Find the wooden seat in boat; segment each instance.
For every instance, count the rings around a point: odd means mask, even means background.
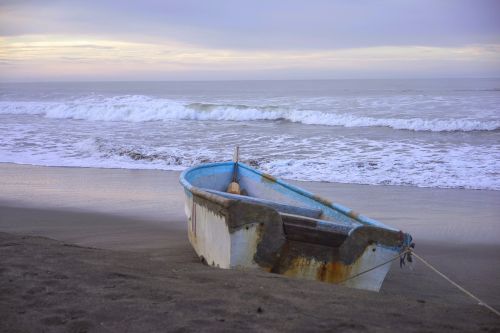
[[[329,221],[292,214],[280,213],[283,223],[285,233],[288,239],[303,242],[315,244],[319,244],[332,247],[339,247],[344,242],[352,228],[346,225]]]
[[[203,189],[208,192],[214,194],[230,199],[240,200],[245,202],[257,204],[269,207],[278,211],[282,219],[285,233],[288,239],[297,241],[323,245],[333,247],[337,247],[341,245],[347,237],[349,232],[352,228],[343,224],[319,219],[322,213],[320,209],[296,206],[280,203],[269,200],[247,196],[240,195],[208,189]]]
[[[291,214],[309,217],[312,218],[319,218],[323,212],[319,209],[291,205],[275,202],[270,200],[247,196],[235,194],[208,189],[202,189],[208,192],[214,194],[230,199],[239,200],[245,202],[257,204],[272,208],[276,210],[281,213]]]

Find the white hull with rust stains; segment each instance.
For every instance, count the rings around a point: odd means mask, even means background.
[[[258,269],[293,277],[341,284],[351,287],[375,291],[379,291],[391,264],[380,265],[396,257],[412,241],[410,236],[357,213],[343,206],[336,204],[257,171],[238,162],[239,174],[238,182],[249,196],[229,194],[224,192],[231,179],[235,163],[215,163],[200,166],[187,170],[180,176],[185,192],[185,210],[188,220],[189,239],[198,256],[209,265],[222,268]]]

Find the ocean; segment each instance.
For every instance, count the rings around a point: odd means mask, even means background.
[[[432,80],[345,80],[275,81],[157,82],[4,83],[0,83],[0,162],[53,166],[68,166],[112,168],[180,170],[201,163],[230,160],[235,146],[240,145],[242,161],[281,178],[299,180],[383,185],[500,190],[500,79],[436,79]]]

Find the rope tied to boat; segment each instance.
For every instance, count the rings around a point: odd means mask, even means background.
[[[409,263],[413,263],[412,252],[415,246],[415,243],[411,243],[410,245],[405,248],[409,251],[404,251],[404,252],[400,254],[400,268],[402,268],[406,265],[406,261]]]
[[[338,282],[339,283],[343,283],[360,276],[365,274],[376,269],[394,261],[400,259],[412,250],[408,247],[405,249],[397,255],[386,261],[371,268],[356,274]]]
[[[500,317],[500,312],[461,286],[457,283],[452,280],[447,276],[432,265],[420,256],[414,251],[414,244],[412,243],[396,256],[384,262],[369,269],[354,275],[350,277],[339,282],[339,283],[343,283],[367,273],[385,265],[395,260],[400,259],[400,267],[406,266],[405,265],[406,260],[411,263],[413,261],[412,256],[418,259],[426,266],[439,275],[451,284],[467,295],[479,303],[477,304],[485,307],[499,317]]]
[[[438,270],[424,259],[413,251],[411,253],[425,265],[442,277],[454,286],[470,297],[477,301],[479,306],[480,305],[485,307],[488,309],[499,317],[500,317],[500,312],[483,301],[469,291],[452,280],[447,276],[443,273]]]

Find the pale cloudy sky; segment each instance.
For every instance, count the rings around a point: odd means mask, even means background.
[[[304,1],[286,0],[238,1],[202,0],[128,1],[122,0],[0,1],[0,81],[106,80],[299,79],[358,78],[495,77],[500,77],[500,0],[398,0]]]

